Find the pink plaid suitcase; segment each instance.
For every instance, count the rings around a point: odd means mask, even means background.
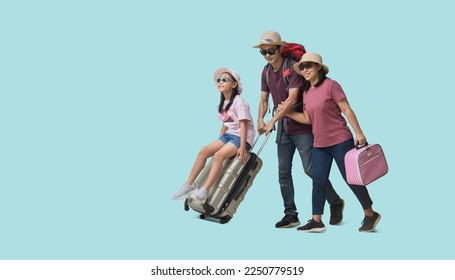
[[[374,144],[370,145],[367,143],[360,148],[357,143],[356,147],[346,153],[345,158],[345,164],[347,180],[349,184],[366,186],[384,175],[388,172],[388,166],[382,149],[379,144]]]

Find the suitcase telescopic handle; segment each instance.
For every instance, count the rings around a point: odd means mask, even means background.
[[[272,131],[271,131],[267,133],[266,132],[266,136],[257,152],[256,151],[256,155],[258,155],[259,156],[263,149],[268,139],[272,133]],[[262,134],[257,136],[250,151],[252,151],[254,147],[255,147],[257,142],[261,136]]]

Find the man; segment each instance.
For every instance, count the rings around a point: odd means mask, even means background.
[[[283,69],[285,60],[281,55],[281,50],[287,43],[282,41],[279,33],[272,31],[268,31],[262,34],[259,45],[254,46],[254,48],[260,48],[260,52],[264,57],[268,64],[264,69],[262,73],[261,84],[261,96],[258,114],[258,130],[259,134],[268,133],[274,128],[276,122],[278,122],[277,135],[277,145],[279,180],[280,188],[284,204],[284,210],[285,216],[274,226],[277,228],[283,228],[294,227],[300,224],[296,205],[294,199],[294,188],[292,176],[292,167],[293,157],[296,150],[298,151],[300,156],[305,173],[311,177],[312,173],[311,160],[311,152],[313,141],[313,136],[310,126],[299,123],[289,118],[284,117],[292,108],[297,102],[298,96],[304,81],[302,76],[298,75],[292,67],[295,61],[291,60],[289,65],[289,69],[286,69],[289,78],[288,82],[283,78],[284,73]],[[329,180],[326,184],[326,199],[330,205],[331,211],[330,224],[334,225],[341,222],[344,205],[344,202],[334,190],[332,185]],[[272,96],[274,113],[279,104],[283,103],[285,109],[274,114],[270,121],[266,125],[263,119],[268,109],[268,104],[269,92]]]

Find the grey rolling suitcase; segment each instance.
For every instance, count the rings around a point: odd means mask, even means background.
[[[221,175],[210,189],[207,200],[204,204],[199,203],[190,197],[185,200],[184,208],[187,212],[190,208],[200,213],[200,218],[204,219],[208,216],[219,220],[221,224],[225,224],[231,220],[252,184],[254,179],[262,167],[262,161],[259,156],[271,133],[268,133],[257,153],[249,152],[244,163],[237,157],[233,157],[224,161],[223,163]],[[196,186],[203,187],[210,171],[212,160],[203,169],[196,181]],[[259,138],[258,136],[253,145],[252,150]]]

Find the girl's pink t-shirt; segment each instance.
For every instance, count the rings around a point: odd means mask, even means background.
[[[337,103],[346,98],[346,96],[340,85],[335,81],[329,78],[326,78],[321,85],[315,88],[311,88],[303,94],[304,107],[308,114],[312,125],[312,129],[314,136],[313,147],[327,147],[341,143],[353,137],[351,132],[347,124]]]
[[[234,99],[233,103],[227,112],[220,114],[218,112],[218,117],[228,129],[227,129],[226,133],[232,134],[240,137],[240,120],[247,120],[247,142],[252,146],[254,142],[255,132],[253,121],[250,111],[249,105],[241,96],[237,95]],[[229,103],[229,100],[225,100],[224,107]]]

